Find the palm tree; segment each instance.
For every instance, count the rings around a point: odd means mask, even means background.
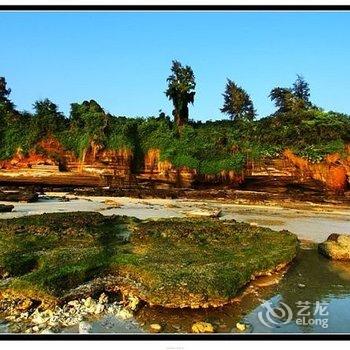
[[[194,90],[196,85],[195,80],[194,74],[190,66],[183,67],[179,61],[174,60],[172,63],[172,67],[171,69],[172,73],[167,79],[168,84],[168,88],[165,93],[169,100],[172,100],[174,108],[173,113],[174,119],[176,123],[179,127],[183,126],[188,120],[189,113],[188,108],[188,104],[194,102],[195,91]]]

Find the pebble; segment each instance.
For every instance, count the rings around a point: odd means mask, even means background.
[[[192,325],[192,332],[195,333],[213,333],[214,331],[214,329],[211,323],[203,322],[197,322]]]
[[[151,324],[150,327],[150,331],[153,333],[157,333],[161,332],[162,328],[163,327],[159,324],[154,323],[156,324]]]
[[[242,323],[238,323],[240,322],[236,323],[236,327],[238,330],[242,332],[246,330],[246,325]]]
[[[136,309],[139,302],[139,298],[133,297],[129,300],[129,304],[125,307],[120,303],[116,302],[108,304],[108,296],[102,293],[97,301],[89,297],[85,299],[77,300],[72,300],[61,307],[57,306],[53,309],[42,311],[38,308],[31,314],[15,308],[18,304],[10,302],[12,314],[6,317],[6,321],[10,321],[11,327],[11,332],[30,333],[42,333],[46,334],[53,333],[52,329],[57,330],[64,327],[79,325],[79,333],[88,333],[91,329],[91,325],[83,319],[104,313],[112,314],[115,317],[123,319],[129,319],[133,317],[132,310]]]
[[[102,293],[99,298],[98,303],[100,304],[104,304],[108,303],[108,296],[104,293]]]
[[[95,312],[93,313],[98,314],[99,314],[103,312],[105,307],[101,304],[99,303],[96,305]]]
[[[139,304],[139,302],[140,302],[138,297],[134,296],[129,296],[128,299],[128,303],[127,307],[132,310],[135,311],[137,308]]]
[[[55,332],[53,332],[49,329],[45,329],[41,331],[41,334],[52,334]]]
[[[85,321],[81,321],[79,324],[79,333],[84,334],[90,333],[92,329],[92,327],[89,323]]]
[[[127,319],[132,317],[133,316],[132,312],[128,311],[130,310],[124,309],[120,309],[122,310],[117,310],[116,316],[121,318],[123,319]]]
[[[84,306],[88,308],[90,308],[93,304],[93,299],[90,297],[88,297],[84,302]]]

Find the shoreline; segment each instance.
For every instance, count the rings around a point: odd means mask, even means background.
[[[5,202],[0,203],[15,205],[13,211],[6,213],[0,213],[0,219],[33,215],[54,212],[66,212],[89,211],[98,212],[105,216],[118,215],[135,217],[144,220],[150,219],[190,217],[209,217],[217,214],[219,220],[233,220],[246,222],[252,225],[268,227],[277,230],[285,229],[297,234],[300,239],[319,243],[323,241],[332,233],[349,233],[350,221],[350,207],[343,205],[310,203],[282,203],[278,201],[252,204],[238,203],[224,199],[215,199],[203,200],[184,198],[167,199],[159,198],[145,198],[79,195],[66,192],[46,192],[45,196],[40,194],[38,201],[33,203]]]

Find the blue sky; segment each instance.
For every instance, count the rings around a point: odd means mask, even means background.
[[[67,114],[71,103],[95,98],[108,112],[118,115],[139,116],[158,115],[159,108],[171,115],[172,106],[164,94],[172,60],[177,59],[193,68],[197,83],[195,103],[190,109],[190,117],[196,120],[221,119],[225,117],[219,110],[223,102],[222,94],[227,76],[246,89],[251,96],[259,115],[264,116],[274,111],[274,106],[268,98],[269,91],[276,86],[291,86],[297,74],[302,74],[310,84],[312,101],[325,109],[350,113],[348,102],[350,97],[350,13],[306,13],[232,12],[206,13],[196,12],[156,13],[152,12],[66,13],[7,13],[1,12],[0,17],[0,29],[3,39],[0,46],[0,76],[5,76],[12,91],[12,99],[20,110],[31,110],[34,101],[45,97],[52,99]]]

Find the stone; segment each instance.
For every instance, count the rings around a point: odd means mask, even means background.
[[[47,318],[45,318],[41,315],[37,309],[32,315],[31,321],[36,324],[38,325],[46,322],[47,320]]]
[[[84,306],[88,308],[91,308],[95,304],[93,299],[90,297],[88,297],[84,302]]]
[[[238,330],[242,332],[246,330],[246,325],[242,323],[238,323],[240,322],[236,323],[236,327]]]
[[[197,210],[193,210],[185,212],[185,214],[189,216],[200,217],[212,217],[213,214],[214,213],[208,210],[198,209]]]
[[[218,218],[222,216],[222,211],[220,208],[219,210],[213,211],[211,215],[209,216],[213,218]]]
[[[350,261],[350,234],[334,234],[334,233],[329,236],[325,242],[319,244],[318,247],[319,252],[328,258],[333,260],[337,260]]]
[[[99,314],[103,312],[105,307],[103,304],[98,303],[96,306],[94,313],[97,314]]]
[[[106,199],[103,203],[107,205],[111,208],[117,208],[121,207],[121,204],[115,200],[111,199]]]
[[[27,299],[23,299],[23,300],[18,306],[18,310],[23,311],[25,311],[29,309],[33,304],[33,302],[29,299],[25,298]]]
[[[0,204],[0,212],[10,212],[15,208],[13,207],[15,206],[11,205]]]
[[[37,193],[33,193],[16,191],[6,192],[0,191],[0,199],[1,201],[20,202],[25,202],[29,203],[36,202],[38,199],[38,195]]]
[[[78,300],[72,300],[68,302],[68,305],[75,307],[78,307],[80,304]]]
[[[91,323],[90,325],[89,323],[85,321],[81,321],[80,323],[79,321],[79,333],[84,334],[90,333],[92,329]]]
[[[134,296],[129,296],[128,299],[128,303],[127,307],[133,311],[135,311],[136,310],[138,305],[139,305],[139,301],[140,302],[138,297]]]
[[[256,278],[252,278],[252,280],[254,280],[253,284],[258,287],[267,287],[278,284],[280,281],[281,277],[279,276],[263,276]]]
[[[101,304],[105,304],[108,303],[108,296],[104,293],[102,293],[99,298],[98,302]]]
[[[53,333],[51,329],[43,329],[41,332],[41,334],[53,334],[54,332]]]
[[[155,324],[151,324],[150,327],[150,331],[153,333],[157,333],[161,332],[162,328],[163,327],[159,324],[153,323]]]
[[[195,333],[213,333],[214,331],[214,329],[211,323],[203,322],[197,322],[192,325],[192,332]]]
[[[121,318],[124,319],[132,318],[133,316],[132,312],[124,308],[120,310],[119,309],[116,313],[116,316]]]

